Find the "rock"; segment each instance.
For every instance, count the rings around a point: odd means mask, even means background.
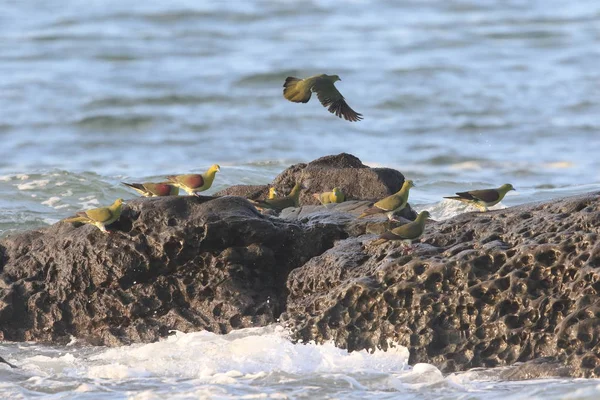
[[[224,196],[237,196],[247,198],[253,200],[262,200],[267,199],[270,185],[234,185],[218,192],[213,195],[217,197]]]
[[[335,187],[339,187],[344,193],[347,200],[368,200],[375,201],[394,193],[400,189],[404,181],[404,176],[396,170],[387,168],[368,168],[357,157],[344,153],[338,155],[322,157],[307,164],[297,164],[290,167],[277,176],[273,182],[273,186],[281,193],[288,193],[298,180],[307,188],[302,193],[300,199],[300,205],[315,205],[320,204],[318,200],[314,198],[312,194],[330,191]]]
[[[289,293],[285,320],[297,340],[323,342],[332,339],[337,346],[351,350],[386,348],[391,340],[409,348],[411,364],[422,362],[432,363],[446,373],[476,367],[497,367],[547,357],[562,366],[558,370],[575,376],[600,377],[600,195],[596,193],[587,195],[485,213],[467,213],[442,222],[428,224],[424,235],[413,254],[404,255],[401,244],[391,242],[375,247],[368,244],[376,235],[364,235],[339,241],[330,249],[290,273],[287,284]],[[526,374],[539,368],[527,367],[519,373]]]
[[[107,345],[154,341],[175,329],[183,331],[206,330],[223,333],[236,329],[274,323],[285,307],[285,281],[289,272],[333,245],[333,241],[346,236],[340,228],[329,224],[306,224],[261,216],[245,199],[237,197],[203,198],[181,196],[132,200],[126,205],[119,221],[108,228],[112,233],[104,234],[91,225],[77,227],[63,221],[47,228],[6,237],[0,240],[0,328],[5,340],[67,342],[71,336],[86,339],[89,343]]]
[[[66,342],[73,336],[94,344],[111,345],[155,341],[175,329],[186,332],[205,329],[222,334],[239,328],[269,325],[282,317],[295,340],[323,342],[332,339],[337,346],[350,350],[385,349],[393,343],[409,347],[411,363],[430,362],[446,373],[477,367],[512,366],[505,379],[558,375],[563,376],[600,377],[600,193],[482,213],[466,213],[445,221],[428,223],[423,236],[412,254],[405,254],[400,243],[369,244],[380,233],[397,225],[383,217],[356,218],[372,202],[359,199],[325,206],[309,205],[283,210],[278,217],[263,216],[243,197],[188,196],[136,199],[127,203],[119,221],[107,228],[113,232],[107,235],[90,225],[78,227],[61,221],[51,227],[0,238],[0,339]],[[285,186],[300,178],[320,192],[335,181],[366,186],[362,195],[368,198],[397,190],[404,178],[396,170],[380,175],[351,155],[342,154],[291,167],[275,180]],[[267,186],[229,188],[225,193],[266,195]],[[405,217],[414,218],[414,212],[407,207]]]

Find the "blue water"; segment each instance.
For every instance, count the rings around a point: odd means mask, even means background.
[[[118,182],[160,179],[168,174],[202,171],[215,162],[222,166],[212,191],[237,183],[267,183],[288,165],[342,152],[353,153],[369,165],[395,167],[417,183],[410,199],[417,209],[432,209],[436,218],[449,218],[465,209],[440,199],[456,191],[511,183],[519,190],[506,197],[501,207],[600,190],[600,1],[525,1],[317,1],[296,0],[266,1],[76,1],[47,2],[28,0],[3,2],[0,12],[0,235],[48,225],[81,209],[112,202],[115,198],[135,196]],[[328,113],[314,97],[308,104],[294,104],[282,98],[282,83],[288,75],[303,77],[319,73],[339,74],[342,80],[336,84],[352,108],[364,115],[362,122],[350,123]],[[116,382],[109,398],[127,397],[129,387]],[[31,354],[8,343],[14,362]],[[40,369],[42,375],[52,377],[64,373],[64,369]],[[313,386],[317,371],[293,387]],[[495,383],[485,396],[500,395],[506,389]],[[18,391],[24,387],[18,378],[9,389]],[[388,387],[395,397],[405,391]],[[75,396],[72,387],[65,396]]]

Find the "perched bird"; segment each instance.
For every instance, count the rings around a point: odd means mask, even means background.
[[[110,206],[97,208],[86,211],[78,212],[76,217],[67,218],[63,221],[68,222],[90,224],[94,225],[104,232],[107,232],[105,226],[109,225],[118,220],[122,211],[123,200],[119,198]]]
[[[319,100],[324,107],[328,107],[328,111],[341,118],[351,121],[361,121],[362,115],[351,109],[345,101],[343,95],[334,87],[334,82],[341,80],[338,75],[330,75],[322,74],[302,79],[288,76],[283,86],[284,86],[283,96],[290,101],[306,103],[310,100],[312,91],[316,93]]]
[[[127,186],[135,190],[143,196],[148,197],[175,196],[179,194],[179,187],[176,186],[168,182],[153,183],[149,182],[143,183],[130,183],[122,182],[122,184]]]
[[[317,193],[312,196],[320,201],[322,205],[333,203],[341,203],[345,201],[345,197],[343,193],[339,188],[335,187],[331,192]]]
[[[390,240],[402,240],[404,244],[410,245],[412,240],[420,237],[424,230],[426,220],[431,217],[429,211],[421,211],[418,215],[415,221],[403,225],[381,234],[378,239],[374,240],[371,244],[378,245],[386,242]]]
[[[511,184],[505,184],[495,189],[486,189],[463,192],[456,192],[457,196],[445,197],[443,198],[456,200],[470,204],[480,209],[484,212],[488,210],[488,207],[494,206],[502,200],[508,191],[515,190]]]
[[[277,198],[278,193],[274,187],[271,187],[269,188],[268,199],[273,199]]]
[[[214,180],[216,172],[220,171],[220,165],[214,164],[203,174],[189,174],[172,176],[168,176],[167,179],[174,185],[182,189],[187,193],[191,195],[204,191],[210,188]]]
[[[403,209],[407,205],[410,188],[415,186],[412,180],[406,180],[399,191],[377,202],[371,207],[364,211],[359,217],[360,218],[371,215],[385,213],[390,220],[392,219],[395,212]]]
[[[271,199],[251,201],[254,206],[259,209],[272,209],[278,211],[282,210],[289,207],[299,207],[299,198],[300,192],[303,187],[300,183],[296,183],[288,196]]]

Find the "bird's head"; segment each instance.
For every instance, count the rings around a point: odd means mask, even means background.
[[[418,215],[422,217],[420,218],[427,219],[431,218],[431,215],[429,211],[425,210],[423,211]]]
[[[508,184],[508,183],[503,185],[499,188],[503,191],[507,192],[513,190],[517,190],[512,186],[512,184]]]
[[[277,196],[278,193],[277,192],[275,188],[274,187],[270,187],[269,190],[269,197]]]
[[[334,187],[332,191],[336,197],[340,197],[338,196],[342,195],[342,193],[341,189],[337,187]]]
[[[121,206],[123,204],[124,200],[122,198],[118,198],[117,201],[116,199],[113,205],[116,206]]]
[[[327,75],[327,76],[332,82],[341,81],[341,78],[337,75]]]
[[[411,180],[407,180],[403,183],[403,187],[410,188],[414,187],[415,185],[413,181]]]
[[[219,172],[220,170],[220,166],[217,164],[213,164],[210,168],[209,170],[213,172]]]

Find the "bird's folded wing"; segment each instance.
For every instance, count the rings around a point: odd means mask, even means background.
[[[401,206],[402,202],[402,199],[398,196],[392,195],[375,203],[374,206],[382,210],[387,211],[392,211],[396,209]]]
[[[158,196],[166,196],[170,194],[172,186],[168,184],[162,183],[144,183],[144,188],[151,193]]]
[[[407,239],[413,239],[419,236],[422,232],[422,227],[417,223],[413,222],[401,226],[392,230],[392,233],[396,235],[398,238]]]
[[[105,207],[101,208],[99,208],[86,211],[85,213],[88,218],[94,221],[99,222],[103,222],[107,221],[111,219],[113,215],[110,209]]]
[[[169,177],[170,180],[174,182],[185,186],[189,188],[196,188],[200,187],[204,185],[204,179],[202,175],[198,174],[190,174],[186,175],[181,175],[173,177]]]
[[[498,200],[500,195],[499,192],[493,189],[485,189],[483,190],[477,190],[466,192],[456,194],[464,198],[468,198],[463,195],[468,195],[470,200],[480,200],[486,202],[492,202]]]
[[[314,85],[312,90],[317,93],[317,96],[319,100],[324,107],[328,107],[328,111],[341,118],[343,118],[349,121],[358,121],[362,119],[362,115],[356,112],[345,102],[344,98],[331,81],[323,79],[319,79]]]

